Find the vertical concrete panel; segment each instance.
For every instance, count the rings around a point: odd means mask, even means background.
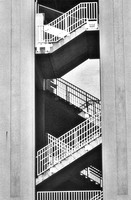
[[[123,2],[124,1],[120,0],[118,1],[114,1],[113,9],[114,11],[114,54],[115,58],[114,62],[115,68],[115,101],[116,107],[115,105],[116,113],[116,123],[117,153],[117,191],[118,195],[127,195],[128,193],[128,186],[127,165],[127,144],[126,123],[126,102],[125,89],[126,91],[125,84],[125,73],[124,52],[124,36],[123,9]]]
[[[8,1],[0,1],[0,52],[0,200],[8,200],[10,195],[10,58],[11,60],[10,51],[11,41],[10,34],[11,28],[10,24],[11,14],[11,4],[10,0],[6,0]]]
[[[34,49],[34,1],[30,0],[21,0],[21,199],[23,200],[32,199],[34,200],[35,194],[35,141],[35,137],[34,130],[35,130],[34,123],[34,86],[35,82],[34,75],[34,56],[35,58]]]
[[[114,72],[115,74],[114,67],[114,53],[113,24],[113,6],[111,1],[107,1],[105,2],[104,0],[99,2],[100,4],[100,57],[101,79],[101,88],[102,110],[102,121],[103,143],[103,169],[104,195],[104,199],[108,200],[109,199],[116,200],[114,195],[115,191],[117,178],[116,171],[116,130],[115,123],[116,125],[115,100],[114,102],[115,96],[115,81]]]
[[[130,199],[130,192],[129,187],[130,183],[129,168],[131,160],[129,144],[128,139],[131,141],[129,136],[130,128],[129,120],[131,119],[130,112],[131,114],[130,106],[131,96],[129,96],[129,88],[131,71],[128,66],[130,65],[131,61],[129,53],[131,50],[130,43],[131,33],[129,30],[131,29],[131,25],[129,22],[131,18],[130,9],[131,4],[129,1],[125,3],[124,1],[106,1],[102,0],[100,3],[100,39],[101,73],[101,84],[102,106],[102,111],[103,141],[103,165],[104,193],[104,197],[106,200],[115,199],[121,200]],[[126,35],[126,34],[128,35],[128,40]]]
[[[28,1],[20,1],[12,0],[12,10],[11,23],[12,28],[11,39],[12,43],[11,44],[11,145],[10,152],[11,156],[10,177],[11,183],[10,185],[11,189],[10,193],[11,199],[33,199],[35,190],[34,183],[34,161],[35,157],[34,150],[34,92],[34,2]]]
[[[21,5],[19,1],[13,0],[12,0],[11,11],[11,137],[10,141],[11,145],[10,152],[11,156],[10,157],[10,189],[10,194],[12,198],[19,197],[20,199],[20,168],[21,156],[20,147],[21,143],[20,142],[21,138],[20,136],[21,132],[20,119],[20,103],[21,90],[20,86],[21,58],[21,47],[20,49],[21,43],[20,44],[21,34],[21,15],[20,17],[21,9]]]
[[[35,199],[35,145],[34,122],[34,49],[34,1],[27,1],[23,0],[19,1],[16,0],[0,1],[0,64],[0,134],[0,200],[20,200]]]
[[[126,91],[125,89],[126,101],[126,116],[127,134],[127,161],[128,167],[127,165],[128,171],[128,198],[131,199],[131,189],[130,191],[131,185],[131,133],[130,135],[131,129],[131,66],[131,44],[131,13],[130,9],[131,5],[131,1],[129,0],[127,0],[126,3],[123,3],[123,13],[124,29],[123,27],[124,35],[124,47],[125,65],[125,83]]]

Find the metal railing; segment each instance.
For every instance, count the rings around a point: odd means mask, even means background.
[[[68,145],[61,140],[59,139],[61,138],[57,138],[48,133],[48,144],[53,143],[55,143],[55,145],[60,146],[61,149],[66,149],[68,151],[70,148]]]
[[[81,3],[74,7],[70,10],[65,13],[48,24],[46,25],[40,26],[42,25],[37,25],[36,30],[37,28],[37,32],[40,38],[39,37],[38,43],[42,43],[43,42],[47,44],[49,43],[53,43],[57,42],[62,38],[63,38],[85,24],[88,24],[89,21],[95,21],[97,25],[96,26],[98,25],[98,13],[97,2],[87,2],[85,3]]]
[[[58,96],[62,98],[71,104],[72,104],[79,108],[86,113],[87,113],[92,116],[98,112],[100,112],[101,108],[101,104],[99,99],[90,94],[76,86],[61,78],[57,78],[59,79],[48,80],[50,79],[47,80],[48,82],[47,86],[48,85],[47,89],[48,89]],[[49,83],[50,81],[50,85]],[[50,89],[51,87],[51,91]]]
[[[38,176],[57,164],[80,149],[85,146],[90,144],[91,142],[95,140],[99,137],[101,136],[101,113],[97,113],[92,117],[90,117],[86,120],[67,132],[63,135],[56,139],[52,139],[51,143],[50,143],[38,151],[37,152],[37,174]]]
[[[100,187],[104,186],[103,185],[102,172],[96,168],[92,166],[91,166],[87,168],[86,168],[81,171],[80,170],[80,175],[84,175],[86,177],[84,178],[89,178],[94,181],[98,184],[100,184]]]
[[[43,191],[37,192],[37,200],[102,200],[103,198],[103,192],[100,190],[89,190],[91,191],[85,190],[87,191]]]
[[[88,167],[88,177],[97,183],[100,184],[101,188],[103,184],[102,173],[102,172],[96,168],[92,166]]]

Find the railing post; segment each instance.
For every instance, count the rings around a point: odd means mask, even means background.
[[[66,84],[66,101],[70,102],[70,92],[68,90],[68,86]]]
[[[87,97],[87,93],[86,96],[86,104],[87,114],[88,112],[88,104]]]
[[[92,116],[96,114],[96,104],[94,100],[91,101],[92,111]]]
[[[43,37],[44,27],[43,28],[44,24],[44,14],[42,13],[37,13],[36,16],[36,21],[35,34],[36,34],[35,41],[35,47],[37,48],[38,47],[39,49],[40,43],[44,42],[43,41]]]
[[[99,132],[100,132],[101,125],[98,125],[100,116],[100,113],[97,113],[97,115],[91,117],[86,120],[72,129],[67,132],[63,135],[58,138],[56,138],[53,136],[49,134],[48,136],[49,142],[48,140],[48,145],[43,148],[37,152],[37,175],[39,175],[43,173],[50,168],[56,164],[64,159],[68,156],[70,156],[78,150],[91,142],[96,139],[100,136]],[[92,175],[92,171],[88,168],[88,176]],[[82,135],[81,136],[81,137],[78,136]],[[93,134],[93,139],[92,137]],[[86,144],[85,142],[86,140]]]
[[[37,174],[38,176],[41,172],[41,155],[40,157],[39,153],[37,153]]]
[[[76,30],[81,26],[87,23],[88,24],[87,20],[88,21],[92,20],[96,21],[97,25],[95,25],[96,30],[97,29],[98,21],[98,11],[97,2],[93,2],[89,3],[84,3],[84,5],[82,4],[81,3],[76,6],[61,16],[57,18],[48,24],[48,26],[50,29],[51,31],[51,27],[53,27],[59,29],[64,32],[64,31],[69,32],[63,35],[65,36],[61,37],[58,37],[61,35],[52,34],[55,32],[49,32],[49,29],[45,29],[44,31],[42,27],[42,32],[44,32],[40,35],[42,36],[42,41],[43,41],[48,44],[51,42],[52,43],[57,42],[62,38],[72,32]],[[38,48],[40,48],[39,45]],[[42,25],[43,27],[43,24]],[[37,30],[37,27],[36,28]],[[36,35],[37,37],[37,34]]]
[[[90,170],[88,166],[87,171],[87,177],[91,176],[90,175]]]
[[[100,182],[100,186],[103,187],[103,180],[101,176]]]
[[[58,94],[58,90],[57,92],[58,88],[58,80],[56,78],[56,95]]]
[[[75,131],[74,134],[74,148],[76,151],[79,147],[79,143],[77,133],[77,131]]]
[[[68,17],[65,13],[64,17],[65,15],[65,20],[64,18],[65,24],[65,31],[68,31],[68,26],[67,17]]]

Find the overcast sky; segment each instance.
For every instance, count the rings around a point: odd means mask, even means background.
[[[99,64],[99,59],[90,60],[90,59],[84,62],[80,65],[62,77],[65,79],[75,85],[79,87],[96,97],[100,98],[100,87]]]

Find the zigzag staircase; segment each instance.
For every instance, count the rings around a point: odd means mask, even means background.
[[[102,143],[101,122],[101,103],[99,99],[93,96],[61,78],[52,80],[47,80],[45,89],[50,91],[59,98],[62,99],[71,106],[73,106],[79,110],[79,115],[86,119],[83,122],[73,128],[64,134],[57,138],[52,135],[48,133],[48,144],[38,151],[36,156],[37,162],[37,171],[36,186],[46,180],[54,174],[63,169]],[[51,53],[58,49],[69,42],[81,34],[86,31],[93,31],[98,30],[98,13],[97,2],[88,2],[84,3],[81,3],[48,24],[44,24],[44,14],[36,14],[36,38],[35,42],[36,52],[39,61],[39,54],[43,54]],[[103,192],[100,190],[92,190],[80,191],[75,191],[37,191],[37,200],[103,200]],[[45,76],[47,78],[56,77],[60,77],[55,69],[55,75],[49,77]],[[92,171],[91,172],[89,178],[95,181],[93,175]],[[79,57],[80,62],[82,62],[84,58],[82,56],[82,61]],[[46,57],[42,58],[46,60]]]
[[[65,168],[65,167],[73,162],[102,143],[101,122],[101,103],[99,99],[93,96],[61,78],[57,79],[51,80],[46,80],[46,87],[45,89],[51,92],[59,98],[63,99],[67,103],[72,106],[72,105],[79,109],[80,111],[79,115],[83,116],[86,120],[84,121],[58,138],[57,138],[52,135],[48,133],[48,144],[37,152],[37,174],[36,185],[41,183],[59,171]],[[37,200],[57,200],[55,199],[64,200],[68,199],[71,200],[103,200],[103,192],[100,190],[94,190],[86,191],[52,191],[48,192],[42,191],[37,192]],[[88,172],[88,178],[99,183],[98,170],[92,167],[87,168]],[[81,170],[81,174],[86,175],[84,172],[87,169]]]
[[[44,25],[44,15],[42,14],[36,14],[36,42],[35,40],[36,53],[42,53],[41,49],[44,49],[43,53],[49,53],[57,49],[62,45],[68,42],[75,37],[82,33],[83,31],[88,30],[97,30],[98,28],[98,13],[97,2],[85,2],[79,4],[59,17],[54,20],[48,24]],[[62,39],[64,43],[60,43]]]
[[[85,112],[86,120],[67,132],[58,138],[55,137],[48,133],[48,144],[37,152],[37,176],[36,183],[37,185],[51,176],[68,165],[88,152],[97,146],[102,143],[101,124],[101,110],[100,103],[99,99],[98,99],[77,87],[71,84],[63,79],[58,79],[50,82],[50,86],[48,83],[48,90],[51,86],[53,93],[73,105],[80,108],[81,112]]]
[[[41,149],[37,152],[37,173],[38,177],[36,180],[36,184],[38,184],[45,180],[55,173],[62,169],[80,157],[100,144],[102,143],[101,126],[101,115],[102,114],[98,113],[91,117],[90,117],[83,122],[66,133],[58,138],[54,138],[53,136],[50,136],[50,143],[46,146]]]

